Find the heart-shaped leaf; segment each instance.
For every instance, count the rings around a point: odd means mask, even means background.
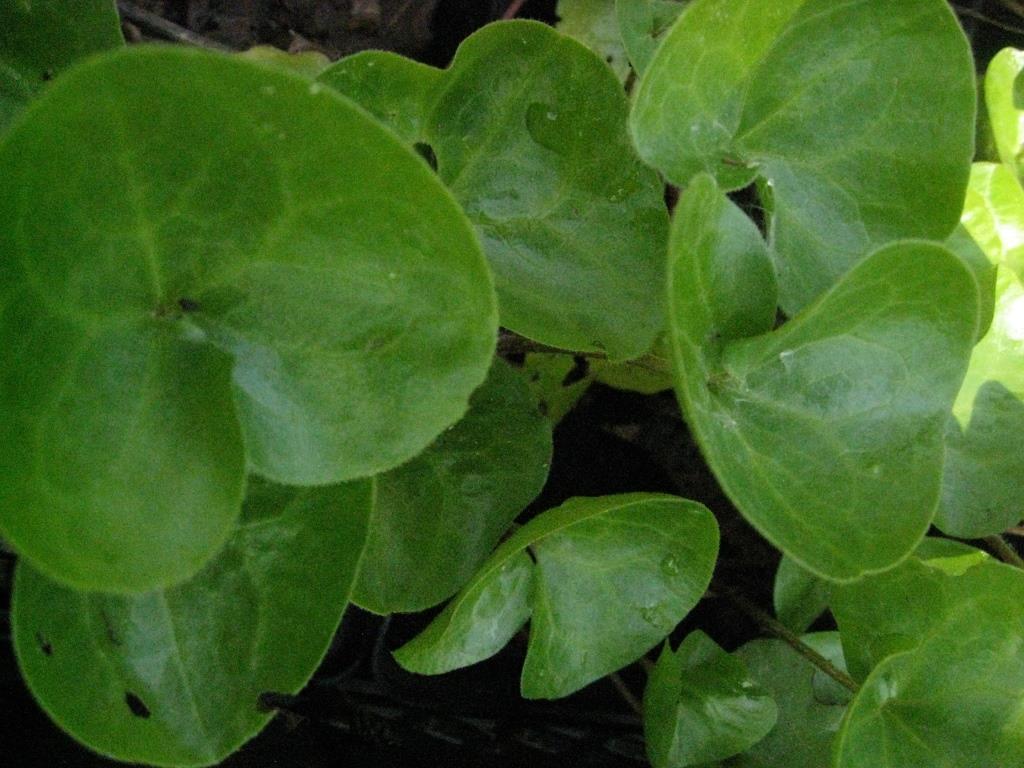
[[[644,697],[644,728],[648,755],[655,768],[679,768],[724,759],[747,749],[759,741],[775,726],[778,714],[777,708],[769,693],[751,679],[743,660],[726,652],[700,630],[690,633],[675,653],[666,646],[649,678]]]
[[[771,273],[765,247],[752,223],[719,192],[710,178],[702,175],[692,183],[677,207],[671,235],[669,289],[670,329],[679,398],[715,476],[746,518],[798,564],[828,579],[847,580],[894,565],[911,551],[924,534],[935,512],[943,464],[943,430],[966,367],[977,329],[978,291],[975,279],[959,259],[940,245],[917,241],[901,242],[878,250],[859,263],[827,294],[778,330],[747,339],[771,326]]]
[[[630,124],[640,155],[681,187],[702,170],[713,174],[724,188],[734,189],[763,178],[762,199],[770,219],[771,247],[779,269],[781,306],[791,315],[817,297],[870,250],[900,237],[945,238],[957,224],[974,147],[975,81],[969,46],[946,0],[863,0],[843,2],[820,0],[695,0],[661,43],[637,90]]]
[[[531,622],[530,640],[522,677],[522,696],[529,698],[555,698],[567,695],[635,660],[667,635],[700,599],[709,584],[718,549],[718,530],[713,515],[699,503],[661,494],[631,494],[592,498],[574,498],[534,519],[503,542],[475,577],[422,634],[395,652],[395,657],[407,670],[432,675],[472,664],[496,653],[528,618]]]
[[[94,53],[123,46],[119,17],[114,0],[77,0],[71,4],[63,0],[34,0],[30,2],[4,0],[0,5],[0,130],[51,80],[74,62]]]
[[[687,4],[688,0],[615,0],[616,14],[623,44],[633,68],[641,76],[651,61],[658,46]]]
[[[12,611],[15,647],[22,673],[38,702],[62,728],[91,749],[115,759],[159,765],[215,765],[261,730],[273,716],[261,703],[262,693],[296,694],[308,681],[327,649],[350,595],[362,549],[373,496],[371,481],[305,490],[254,484],[241,521],[224,550],[195,577],[173,588],[124,597],[73,591],[46,578],[24,561],[16,572]]]
[[[354,600],[360,606],[379,613],[424,610],[452,595],[473,576],[518,514],[537,495],[546,480],[552,449],[551,423],[541,413],[521,374],[497,358],[486,381],[472,396],[468,414],[415,459],[378,477],[375,506]]]
[[[869,675],[850,706],[836,742],[834,765],[838,768],[905,768],[909,766],[987,767],[1021,765],[1024,760],[1024,644],[1020,641],[1024,620],[1024,573],[986,559],[957,576],[934,568],[940,580],[955,582],[945,590],[949,599],[938,615],[932,618],[912,649],[886,657]]]
[[[395,126],[402,135],[429,146],[439,173],[476,227],[495,275],[502,325],[538,341],[567,349],[603,350],[616,359],[638,356],[649,349],[664,320],[656,289],[663,279],[663,257],[667,225],[661,180],[637,159],[626,130],[627,102],[621,86],[601,58],[577,42],[540,23],[522,21],[491,24],[464,40],[448,70],[434,74],[397,56],[361,54],[338,63],[321,76],[321,81],[340,90]]]
[[[0,143],[0,254],[0,341],[8,351],[0,386],[0,470],[0,529],[17,549],[48,575],[85,589],[140,591],[188,577],[221,546],[239,510],[245,454],[252,469],[273,479],[298,484],[323,484],[381,472],[415,456],[465,411],[469,396],[486,375],[495,341],[497,315],[488,269],[467,220],[433,174],[388,132],[327,88],[294,75],[234,58],[180,48],[134,48],[89,61],[56,81]]]

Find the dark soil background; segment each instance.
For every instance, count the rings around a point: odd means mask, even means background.
[[[550,766],[645,766],[640,721],[619,686],[640,697],[646,675],[639,664],[622,671],[619,681],[601,680],[570,698],[548,703],[524,702],[518,695],[518,677],[526,646],[522,632],[501,654],[486,662],[451,674],[429,678],[410,675],[398,667],[389,654],[425,626],[432,614],[382,618],[351,608],[321,670],[299,698],[265,702],[281,710],[271,727],[223,765],[239,768],[318,768],[322,766],[459,767]],[[671,393],[645,397],[594,385],[557,429],[550,481],[523,518],[574,496],[661,490],[702,501],[716,513],[722,530],[722,548],[715,579],[770,610],[772,581],[779,556],[736,514],[704,464],[687,431]],[[240,50],[262,43],[295,52],[315,49],[334,59],[365,48],[392,49],[439,67],[447,64],[462,38],[515,7],[518,16],[556,22],[555,0],[477,0],[143,0],[121,4],[129,41],[181,39],[182,29],[202,37],[204,43]],[[51,723],[24,687],[13,659],[7,617],[12,558],[0,555],[0,758],[12,768],[88,768],[117,765],[86,752]],[[981,71],[994,53],[1006,45],[1024,46],[1024,20],[1007,9],[1002,0],[975,0],[954,5],[972,42]],[[763,633],[755,621],[726,601],[709,595],[673,634],[676,641],[698,625],[729,650]],[[830,628],[826,618],[814,628]]]

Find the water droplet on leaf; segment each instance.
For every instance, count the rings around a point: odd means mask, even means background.
[[[678,562],[675,556],[670,554],[663,558],[660,564],[660,568],[663,573],[670,576],[674,576],[678,574],[680,570]]]

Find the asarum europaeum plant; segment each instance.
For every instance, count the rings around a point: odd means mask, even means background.
[[[1023,53],[1008,49],[994,59],[983,84],[999,161],[974,164],[976,81],[968,43],[944,0],[652,0],[562,1],[563,32],[532,22],[496,22],[468,38],[444,71],[383,52],[361,53],[316,71],[180,47],[122,46],[113,2],[0,1],[0,535],[19,558],[12,595],[13,640],[26,684],[51,718],[88,748],[121,760],[171,766],[216,765],[268,723],[263,692],[297,693],[316,670],[349,602],[382,614],[426,609],[453,598],[426,630],[394,654],[407,670],[434,675],[491,657],[530,622],[521,693],[528,698],[561,698],[663,646],[643,697],[648,753],[656,768],[696,765],[735,768],[1017,768],[1024,763],[1024,573],[952,538],[995,536],[1024,518],[1024,118]],[[745,518],[785,555],[775,583],[776,614],[796,634],[829,609],[839,630],[791,638],[819,661],[819,670],[778,639],[757,639],[730,654],[699,630],[673,650],[665,639],[708,590],[719,547],[714,514],[696,501],[653,493],[573,499],[508,532],[546,480],[552,427],[522,373],[494,354],[499,325],[542,347],[603,358],[603,375],[646,392],[670,385],[716,479]],[[756,223],[729,193],[751,188],[763,216]],[[680,190],[672,211],[665,202],[666,183]]]

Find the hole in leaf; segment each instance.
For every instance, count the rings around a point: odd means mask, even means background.
[[[54,76],[53,70],[47,69],[42,72],[41,77],[44,82],[52,80]]]
[[[547,402],[543,400],[539,400],[537,408],[540,415],[545,416],[549,415],[549,406]]]
[[[429,144],[422,142],[416,142],[413,146],[414,149],[420,156],[424,158],[433,171],[437,171],[438,164],[436,155],[433,149]]]
[[[568,371],[560,384],[564,387],[568,387],[584,379],[588,375],[590,366],[588,360],[584,357],[578,355],[573,357],[574,363],[573,368]]]
[[[198,311],[200,307],[197,301],[187,297],[183,297],[178,300],[178,305],[181,310],[186,313]]]
[[[128,690],[125,694],[125,702],[133,716],[144,719],[150,718],[151,714],[150,710],[140,698]]]
[[[53,646],[41,633],[37,632],[35,636],[38,646],[41,651],[45,656],[50,657],[53,655]]]

